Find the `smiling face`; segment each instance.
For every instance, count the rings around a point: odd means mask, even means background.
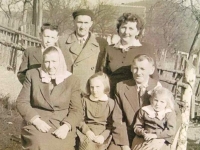
[[[83,37],[89,33],[89,30],[93,23],[93,21],[92,21],[90,16],[84,15],[80,15],[76,17],[74,21],[74,22],[76,33],[78,36]]]
[[[90,81],[90,92],[95,98],[99,98],[103,96],[105,94],[104,91],[105,88],[103,82],[102,84],[101,78],[100,80],[97,76],[96,78],[92,78]]]
[[[168,97],[166,96],[168,95],[163,94],[165,95],[159,94],[157,94],[153,99],[152,97],[151,104],[154,110],[158,112],[164,110],[167,106],[167,101],[169,101]]]
[[[44,65],[46,72],[50,75],[55,75],[60,64],[59,61],[59,56],[58,52],[54,51],[52,52],[50,52],[44,55]]]
[[[121,24],[120,28],[119,29],[119,35],[121,39],[123,45],[123,43],[130,44],[134,39],[135,41],[136,37],[139,33],[139,31],[136,26],[137,26],[137,22],[134,22],[128,21],[126,22]]]
[[[40,32],[41,42],[43,47],[45,48],[51,46],[55,46],[55,45],[58,40],[58,31],[54,30],[46,29],[41,33]]]
[[[155,68],[154,67],[147,59],[144,59],[140,61],[136,60],[133,63],[131,69],[133,76],[133,77],[136,82],[136,83],[140,84],[144,84],[148,82],[150,75],[153,74]]]

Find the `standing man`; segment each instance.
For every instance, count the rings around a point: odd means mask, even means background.
[[[41,37],[41,46],[27,48],[24,52],[23,59],[22,57],[22,62],[19,69],[17,76],[22,85],[25,79],[26,71],[30,69],[37,68],[38,68],[41,66],[42,60],[42,55],[45,48],[49,46],[53,46],[57,43],[58,39],[58,26],[52,25],[48,23],[44,23],[41,28],[40,39]]]
[[[91,75],[92,75],[96,72],[100,71],[103,58],[105,54],[105,48],[107,44],[106,40],[95,36],[90,30],[93,24],[94,15],[92,11],[87,9],[81,9],[76,11],[72,14],[74,21],[75,30],[73,33],[69,34],[66,40],[65,39],[63,44],[60,37],[60,43],[59,43],[64,55],[69,71],[70,71],[80,79],[81,83],[81,89],[84,94],[86,90],[86,85],[87,81]]]

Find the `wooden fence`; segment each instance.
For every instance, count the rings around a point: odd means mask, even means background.
[[[35,46],[40,44],[40,39],[20,31],[7,27],[0,25],[0,65],[7,67],[8,70],[12,70],[16,73],[18,69],[21,62],[23,52],[26,47],[31,46]]]

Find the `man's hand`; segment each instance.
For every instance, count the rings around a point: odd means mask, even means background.
[[[104,138],[102,135],[100,135],[96,136],[96,138],[94,140],[94,142],[101,144],[103,144],[105,139]]]
[[[86,132],[86,136],[91,140],[92,140],[93,142],[96,137],[94,133],[90,130]]]
[[[39,118],[35,118],[37,119],[34,119],[32,123],[38,130],[42,132],[46,132],[47,133],[50,129],[51,127],[44,121]]]
[[[68,125],[64,124],[61,126],[53,132],[51,133],[54,135],[58,138],[61,139],[65,139],[66,138],[69,131],[69,129]]]

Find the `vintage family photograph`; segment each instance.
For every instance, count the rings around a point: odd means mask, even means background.
[[[0,136],[0,150],[200,150],[200,0],[63,0],[0,0]]]

